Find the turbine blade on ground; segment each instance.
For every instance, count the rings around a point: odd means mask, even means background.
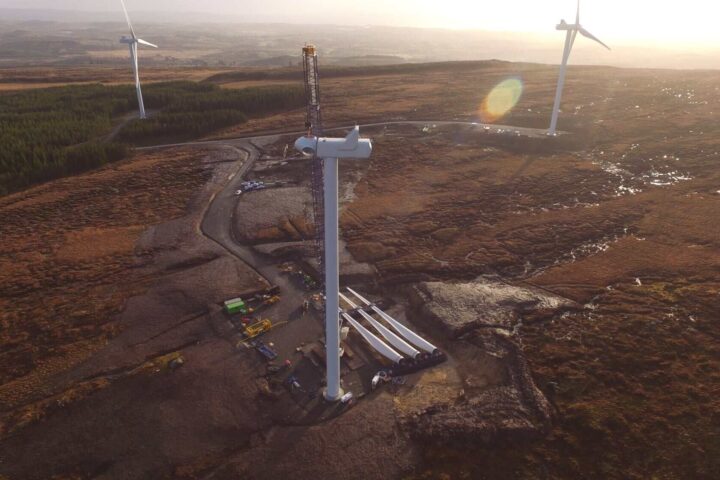
[[[368,343],[377,351],[390,360],[395,363],[399,363],[403,358],[400,354],[360,324],[350,316],[339,309],[339,311],[344,319],[353,326],[358,333],[362,336],[364,340]]]
[[[143,45],[149,46],[155,48],[160,48],[156,45],[141,39],[137,39],[137,42]]]
[[[129,29],[134,40],[136,37],[133,27],[132,27],[130,19],[124,0],[120,0],[126,19]]]
[[[585,29],[581,27],[580,26],[579,31],[580,33],[587,38],[588,38],[595,41],[603,46],[609,50],[611,50],[611,48],[600,40]]]
[[[384,326],[363,310],[359,310],[359,314],[379,332],[383,338],[389,342],[395,348],[399,350],[403,353],[413,358],[417,357],[420,353],[420,352]],[[344,300],[351,308],[356,309],[359,307],[347,297],[341,293],[339,293],[340,298]]]
[[[413,344],[429,353],[433,353],[437,348],[429,342],[381,310],[348,286],[346,289],[367,306],[371,306],[372,310],[376,313],[394,328],[399,333],[405,338]]]

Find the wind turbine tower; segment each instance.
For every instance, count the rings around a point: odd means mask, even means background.
[[[317,70],[317,55],[314,47],[308,46],[303,49],[303,57],[305,61],[305,75],[306,88],[312,94],[308,96],[308,133],[295,142],[296,149],[305,155],[313,157],[313,179],[314,199],[318,197],[314,189],[318,190],[323,201],[322,212],[323,251],[322,262],[324,269],[326,367],[327,386],[324,395],[328,401],[338,401],[343,394],[340,384],[340,344],[339,267],[338,247],[339,237],[338,161],[342,159],[368,159],[373,151],[370,139],[361,139],[357,125],[345,138],[329,138],[320,136],[320,125],[319,88]],[[319,175],[322,180],[322,187],[315,185],[315,175]],[[319,220],[315,211],[316,233],[317,234]],[[321,164],[323,168],[317,169],[316,163]]]
[[[317,137],[311,134],[299,138],[295,143],[296,149],[306,155],[315,156],[323,160],[324,224],[324,243],[325,295],[326,364],[327,386],[324,397],[328,400],[336,402],[342,395],[340,384],[339,268],[338,246],[339,236],[338,163],[339,159],[368,159],[373,151],[370,139],[361,139],[358,125],[344,138]]]
[[[568,24],[565,20],[561,20],[560,24],[555,28],[560,31],[566,31],[566,37],[562,61],[560,69],[555,100],[553,108],[551,122],[548,134],[555,135],[557,130],[557,124],[563,89],[565,81],[567,66],[571,51],[578,33],[600,44],[609,50],[608,46],[581,26],[580,21],[580,0],[578,0],[576,20],[574,24]]]
[[[137,94],[139,109],[139,116],[142,120],[146,118],[146,114],[142,94],[139,75],[138,56],[138,44],[140,44],[155,48],[159,48],[155,45],[137,37],[131,24],[130,18],[127,9],[125,5],[124,0],[120,0],[130,31],[130,37],[124,36],[120,39],[120,43],[127,44],[129,47],[131,64],[133,69]]]

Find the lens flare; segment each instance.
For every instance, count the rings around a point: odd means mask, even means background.
[[[523,84],[520,78],[511,78],[503,81],[496,85],[484,100],[480,109],[480,117],[483,122],[488,123],[494,122],[501,118],[514,108],[522,96],[523,88]]]

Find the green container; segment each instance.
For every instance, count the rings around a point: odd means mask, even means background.
[[[224,303],[225,308],[228,314],[234,314],[238,313],[247,314],[247,308],[244,301],[238,298],[236,299],[232,299],[225,302]]]

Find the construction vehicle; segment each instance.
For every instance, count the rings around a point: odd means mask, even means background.
[[[263,333],[269,331],[272,327],[272,322],[268,319],[263,319],[258,322],[254,324],[246,326],[244,332],[246,338],[254,338]]]
[[[257,341],[255,344],[255,349],[261,354],[269,361],[276,359],[278,355],[274,350],[261,341]]]
[[[262,305],[268,306],[272,305],[276,303],[280,300],[280,296],[276,295],[274,295],[263,300]]]
[[[256,314],[263,309],[273,305],[279,301],[280,301],[280,296],[276,295],[269,295],[257,295],[252,298],[247,300],[247,304],[246,305],[250,312],[255,312]],[[255,306],[253,308],[249,307],[249,303]]]
[[[325,301],[323,295],[319,293],[315,294],[310,297],[310,302],[313,307],[316,311],[320,312],[324,311],[324,305]]]
[[[241,182],[241,189],[238,189],[235,193],[235,195],[242,195],[243,193],[260,190],[266,189],[267,185],[262,181],[256,181],[250,180],[252,181]]]
[[[224,302],[224,308],[228,314],[235,314],[239,313],[245,315],[252,313],[253,309],[248,306],[242,298],[234,298]]]

